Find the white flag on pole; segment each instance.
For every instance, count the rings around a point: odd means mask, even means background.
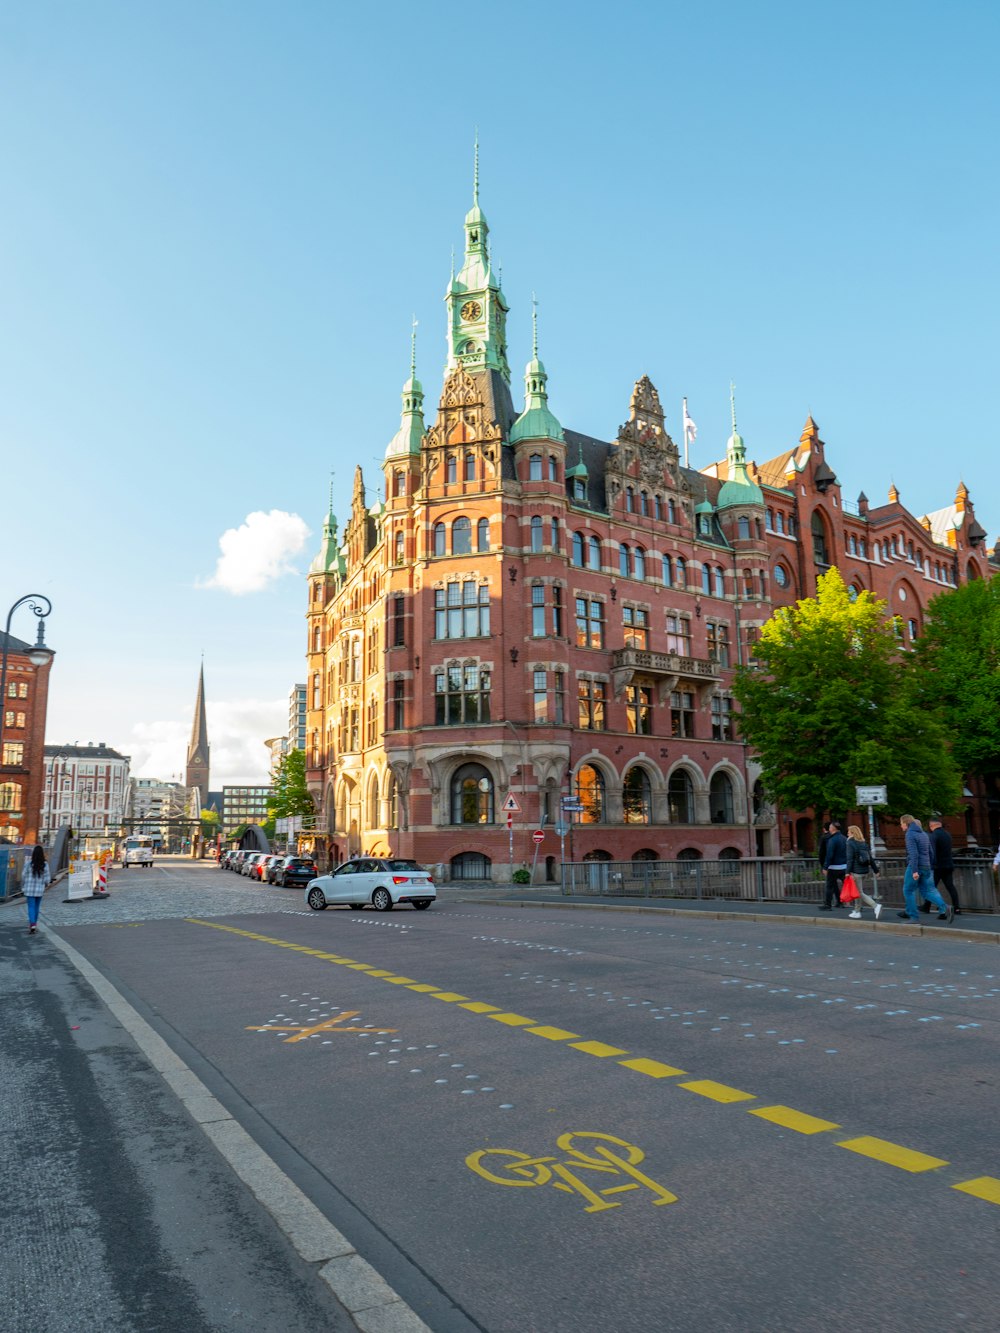
[[[694,441],[697,436],[697,428],[690,416],[688,412],[687,398],[683,398],[683,430],[685,441],[689,443]]]

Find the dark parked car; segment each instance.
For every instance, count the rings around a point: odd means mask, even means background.
[[[317,877],[318,871],[315,863],[311,858],[302,856],[288,856],[278,861],[270,870],[270,882],[279,886],[304,885]]]

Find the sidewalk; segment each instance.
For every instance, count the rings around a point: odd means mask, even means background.
[[[950,923],[939,922],[934,914],[922,917],[919,925],[898,918],[895,904],[887,903],[877,924],[867,908],[860,920],[850,920],[846,907],[823,913],[816,904],[782,901],[712,898],[695,899],[615,895],[563,894],[556,885],[528,886],[505,882],[483,883],[455,882],[438,885],[439,898],[446,903],[460,901],[503,906],[580,908],[666,915],[699,916],[714,919],[738,918],[755,922],[810,924],[820,927],[862,930],[887,929],[913,935],[947,934],[956,938],[1000,944],[1000,913],[964,912]]]

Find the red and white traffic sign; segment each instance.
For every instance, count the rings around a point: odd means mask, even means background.
[[[513,816],[508,813],[506,822],[508,830],[512,829],[513,823]]]
[[[504,813],[516,813],[520,812],[520,808],[513,794],[508,794],[506,799],[501,808]]]
[[[544,838],[544,834],[543,830],[539,829],[534,831],[533,835],[533,841],[537,844],[541,843]]]

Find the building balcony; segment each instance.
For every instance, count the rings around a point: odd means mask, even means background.
[[[690,657],[678,654],[653,652],[635,648],[625,648],[612,652],[612,682],[615,695],[619,698],[636,677],[642,677],[653,681],[658,685],[661,701],[671,692],[680,688],[693,686],[700,691],[711,687],[721,679],[721,669],[716,661]]]

